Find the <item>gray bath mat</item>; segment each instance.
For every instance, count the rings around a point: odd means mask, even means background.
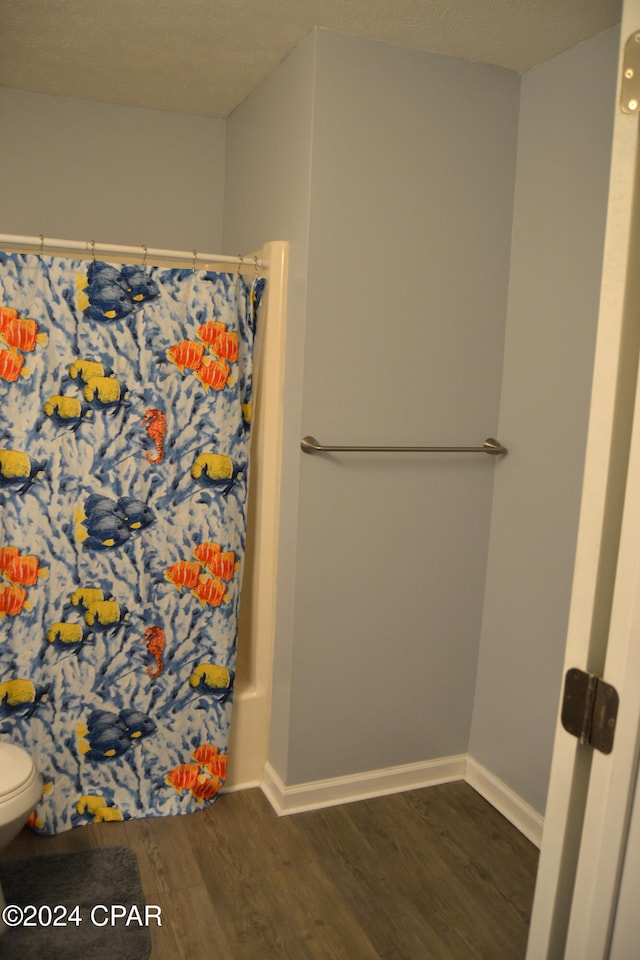
[[[143,960],[147,960],[151,949],[148,925],[144,922],[156,923],[155,919],[145,918],[145,904],[135,852],[123,847],[106,847],[79,852],[36,857],[24,860],[0,863],[0,879],[6,903],[21,908],[23,921],[30,920],[35,926],[22,925],[9,928],[0,938],[0,960]],[[21,913],[9,910],[9,920],[14,923]]]

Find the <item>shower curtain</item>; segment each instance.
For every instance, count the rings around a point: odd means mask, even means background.
[[[212,801],[225,780],[242,564],[245,545],[245,514],[252,401],[252,359],[256,314],[265,281],[248,282],[239,274],[106,263],[99,261],[0,252],[0,738],[22,745],[32,756],[44,779],[44,795],[29,821],[36,831],[51,834],[88,822],[191,812]]]

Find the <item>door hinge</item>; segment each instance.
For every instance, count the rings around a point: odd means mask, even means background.
[[[640,107],[640,31],[636,31],[628,39],[625,46],[622,69],[620,106],[622,111],[628,114],[636,113]]]
[[[606,754],[612,751],[619,700],[618,694],[615,688],[596,676],[573,667],[566,672],[561,715],[562,726],[570,733],[578,738],[581,744],[588,745]]]

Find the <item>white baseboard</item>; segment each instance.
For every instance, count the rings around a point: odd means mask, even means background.
[[[433,760],[368,771],[364,773],[286,786],[268,761],[264,769],[264,777],[260,786],[276,813],[282,816],[449,782],[464,780],[483,797],[537,847],[541,845],[543,817],[498,778],[469,755],[461,754]]]
[[[536,846],[540,848],[542,839],[543,817],[500,779],[469,755],[467,761],[465,781],[482,796]]]
[[[274,809],[279,816],[391,794],[421,787],[463,779],[466,766],[466,755],[458,755],[440,759],[397,766],[341,777],[286,786],[268,762],[265,766],[265,772],[262,789]]]
[[[262,782],[257,780],[249,780],[241,782],[226,782],[220,790],[220,794],[227,793],[231,793],[243,791],[248,789],[261,788],[262,786]]]

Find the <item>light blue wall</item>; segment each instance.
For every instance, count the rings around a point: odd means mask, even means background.
[[[588,416],[606,210],[610,148],[614,110],[618,33],[615,29],[581,45],[529,72],[522,82],[510,289],[500,419],[500,438],[511,450],[496,472],[484,612],[470,750],[473,756],[539,811],[544,811],[563,665]]]
[[[139,109],[0,89],[0,126],[3,142],[0,187],[1,232],[75,240],[84,239],[118,244],[218,252],[221,244],[224,188],[225,122],[167,112]]]
[[[320,31],[317,46],[302,431],[336,444],[479,444],[497,429],[508,277],[519,85],[519,77],[509,71]],[[289,768],[289,782],[303,782],[467,752],[495,463],[487,456],[356,456],[299,457],[300,496]]]
[[[283,513],[271,763],[289,784],[467,751],[484,583],[494,462],[486,457],[307,458],[298,450],[304,432],[337,443],[478,444],[497,429],[514,179],[519,77],[507,71],[317,31],[229,118],[224,242],[229,250],[278,238],[289,217],[293,273],[305,272],[288,315],[291,335],[287,356],[287,418],[292,429],[285,438]],[[301,94],[306,98],[307,129],[300,119]],[[292,156],[290,143],[302,126],[304,131]],[[254,217],[263,233],[249,226]]]

